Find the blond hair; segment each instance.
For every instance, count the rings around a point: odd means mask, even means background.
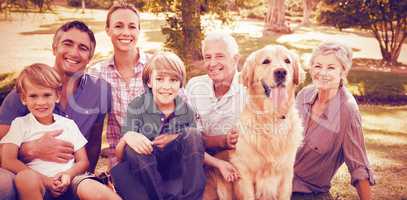
[[[107,15],[105,27],[109,29],[111,16],[116,10],[122,9],[126,9],[130,10],[134,12],[140,21],[140,15],[138,10],[131,4],[130,4],[126,2],[120,1],[118,2],[114,2],[112,6],[110,7],[108,12]],[[140,29],[140,22],[139,20],[138,29]]]
[[[333,54],[341,64],[345,72],[349,72],[352,66],[352,50],[348,47],[347,46],[340,43],[332,42],[323,42],[317,47],[313,50],[312,55],[310,59],[310,65],[311,67],[314,63],[315,58],[320,55],[326,55]]]
[[[186,80],[186,71],[185,66],[183,62],[175,53],[169,52],[158,52],[153,55],[153,56],[150,61],[146,66],[144,69],[142,77],[143,81],[143,83],[147,85],[149,83],[153,70],[166,70],[170,73],[171,73],[175,74],[178,79],[181,83],[180,87],[182,88],[185,84]]]
[[[49,66],[45,64],[39,63],[35,63],[33,64],[28,66],[24,68],[17,78],[16,83],[16,87],[17,93],[21,95],[25,93],[26,93],[26,91],[25,84],[27,80],[31,83],[34,84],[44,87],[53,89],[58,92],[62,89],[62,84],[61,79],[59,75],[54,69]]]

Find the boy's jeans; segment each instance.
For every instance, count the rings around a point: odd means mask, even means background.
[[[196,131],[191,129],[179,135],[174,141],[170,143],[163,149],[159,149],[155,147],[151,155],[142,155],[137,153],[129,147],[126,147],[125,154],[125,161],[119,164],[112,169],[112,173],[113,181],[118,192],[124,199],[136,199],[167,200],[171,199],[184,200],[197,200],[202,199],[205,183],[205,176],[203,166],[204,149],[200,134]]]

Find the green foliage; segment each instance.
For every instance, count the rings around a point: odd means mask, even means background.
[[[53,0],[2,0],[4,1],[0,1],[0,12],[7,10],[21,10],[25,11],[30,9],[34,9],[38,8],[40,12],[42,12],[48,10],[52,10],[51,7]]]
[[[286,0],[285,2],[287,10],[287,13],[292,16],[302,16],[303,12],[303,0]]]
[[[222,20],[224,22],[228,22],[231,18],[229,12],[227,12],[233,1],[215,0],[151,0],[146,3],[145,7],[150,11],[156,13],[166,13],[166,23],[162,28],[162,32],[166,37],[165,46],[172,50],[188,63],[190,63],[195,60],[200,60],[202,57],[200,47],[203,36],[201,24],[201,16],[208,13],[216,15],[218,19]],[[249,1],[239,1],[234,3],[234,5],[239,5],[239,3],[247,5],[254,0]]]
[[[113,4],[113,0],[85,0],[85,7],[88,8],[98,8],[107,9]],[[68,0],[68,5],[74,7],[80,8],[82,5],[82,0]]]
[[[395,64],[399,55],[401,50],[401,46],[407,35],[407,0],[334,0],[322,0],[319,6],[317,17],[317,19],[321,24],[332,25],[340,29],[352,27],[363,28],[371,30],[377,40],[378,40],[383,58],[386,63]]]
[[[15,78],[16,74],[14,73],[7,73],[3,74],[0,74],[0,106],[1,104],[8,93],[14,88],[15,82]]]
[[[400,74],[389,73],[383,72],[377,72],[355,71],[351,71],[348,76],[348,80],[350,84],[356,86],[360,94],[355,95],[359,102],[367,103],[372,104],[382,104],[399,105],[407,103],[407,98],[406,94],[405,85],[407,85],[407,76]]]

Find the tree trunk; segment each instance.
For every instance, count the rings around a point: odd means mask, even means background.
[[[185,62],[190,63],[194,60],[199,60],[202,58],[200,46],[200,43],[202,39],[202,31],[200,20],[200,5],[199,0],[182,0],[182,30],[184,42],[184,48],[183,52],[185,60]]]
[[[81,3],[82,11],[81,11],[83,15],[85,12],[85,0],[82,0]]]
[[[311,24],[310,17],[311,14],[318,2],[318,0],[303,0],[303,20],[302,24],[305,25],[307,25]]]
[[[267,14],[265,19],[265,23],[264,30],[263,34],[267,34],[271,32],[280,33],[290,33],[292,32],[288,24],[286,24],[285,17],[285,7],[284,0],[268,0],[268,9]]]

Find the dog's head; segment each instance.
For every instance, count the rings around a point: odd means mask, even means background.
[[[241,82],[248,90],[250,96],[249,100],[263,111],[277,113],[284,116],[288,110],[288,106],[293,104],[295,88],[304,80],[304,72],[300,66],[298,57],[283,46],[275,45],[276,46],[269,45],[250,54],[244,64],[241,74]]]

